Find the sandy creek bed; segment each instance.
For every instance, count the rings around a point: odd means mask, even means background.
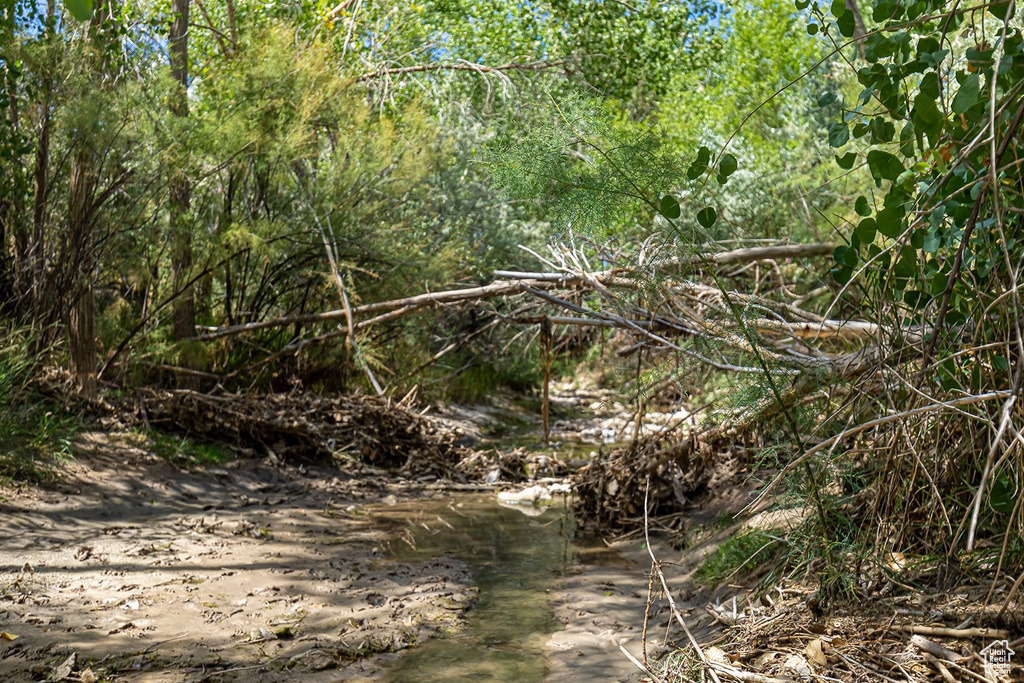
[[[482,502],[479,495],[434,493],[434,500],[407,502],[408,492],[380,481],[349,483],[328,470],[275,465],[259,460],[239,460],[211,470],[183,473],[146,451],[142,439],[95,434],[84,436],[58,490],[0,490],[5,533],[0,544],[0,629],[18,638],[0,641],[0,681],[41,680],[58,672],[71,653],[78,653],[66,680],[98,680],[143,681],[243,680],[248,681],[430,680],[611,681],[635,678],[635,669],[617,649],[622,642],[637,653],[647,585],[639,544],[613,553],[600,546],[570,543],[558,529],[570,524],[555,511],[537,519]],[[656,648],[659,635],[651,634],[648,646]],[[460,517],[476,519],[475,525],[460,524]]]

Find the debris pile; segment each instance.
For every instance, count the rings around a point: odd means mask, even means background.
[[[717,673],[722,681],[756,681],[760,683],[787,683],[798,680],[862,681],[871,680],[932,681],[1017,681],[1023,669],[1011,658],[1024,644],[1024,639],[1018,638],[1020,618],[1003,613],[998,603],[979,609],[984,602],[988,586],[962,587],[959,595],[878,597],[864,601],[848,614],[839,608],[824,611],[809,587],[779,585],[757,599],[748,593],[707,607],[705,616],[694,621],[697,628],[707,618],[727,629],[727,637],[697,653],[689,646],[671,653],[658,664],[659,673],[671,680],[701,665]],[[1014,608],[1020,604],[1008,600],[1005,604]]]
[[[347,459],[375,467],[419,476],[424,475],[461,479],[455,467],[470,451],[456,443],[462,435],[458,430],[446,428],[400,404],[379,398],[301,393],[253,395],[209,394],[181,390],[148,393],[137,403],[142,419],[160,429],[188,434],[241,449],[251,449],[285,459],[334,460],[342,463]]]
[[[490,451],[477,451],[470,454],[458,464],[458,471],[471,481],[480,481],[490,484],[501,482],[520,482],[545,477],[561,478],[571,474],[571,465],[565,460],[534,452],[524,447],[518,447],[510,450],[494,449]]]

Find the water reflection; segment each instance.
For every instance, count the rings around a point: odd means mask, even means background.
[[[573,542],[574,525],[563,504],[553,506],[536,516],[526,516],[520,508],[498,506],[492,497],[460,496],[442,500],[418,501],[374,509],[374,514],[392,520],[400,537],[391,543],[391,557],[403,561],[448,555],[468,563],[479,589],[479,601],[466,615],[467,625],[456,633],[435,638],[407,652],[383,678],[394,683],[413,681],[513,681],[527,683],[543,681],[545,670],[543,646],[553,632],[561,628],[548,603],[547,589],[575,560]]]

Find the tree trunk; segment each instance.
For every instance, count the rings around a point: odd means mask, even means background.
[[[179,341],[193,337],[195,333],[195,305],[192,285],[187,285],[192,264],[192,246],[191,231],[188,221],[190,201],[190,187],[184,168],[171,168],[169,182],[169,210],[171,245],[172,249],[171,260],[173,288],[175,292],[184,287],[188,289],[176,301],[173,307],[173,329],[175,339]],[[188,37],[190,0],[172,0],[171,7],[173,18],[169,39],[170,65],[172,77],[178,84],[177,92],[171,97],[171,111],[175,116],[183,118],[188,117]]]
[[[95,170],[96,158],[89,140],[79,141],[80,148],[73,158],[69,190],[69,208],[68,233],[73,261],[77,270],[70,293],[70,314],[68,318],[69,368],[78,391],[84,396],[95,397],[97,386],[97,360],[94,331],[94,318],[95,312],[93,286],[95,263],[93,227],[92,223],[95,186]]]
[[[38,131],[33,179],[33,224],[31,242],[29,248],[32,311],[31,315],[34,327],[41,330],[46,327],[51,313],[45,309],[49,302],[45,280],[46,266],[46,244],[45,231],[47,198],[49,190],[48,178],[51,123],[50,111],[53,85],[49,70],[43,77],[42,92],[38,121]],[[47,40],[52,43],[55,33],[55,0],[47,0],[46,21]]]
[[[97,263],[95,250],[94,221],[96,208],[97,160],[95,132],[81,130],[72,159],[69,187],[68,234],[71,261],[64,266],[73,269],[69,287],[70,307],[67,323],[69,350],[69,367],[78,391],[84,396],[93,397],[97,390],[97,353],[95,335],[95,307],[93,285]],[[118,35],[112,23],[112,0],[100,0],[86,29],[84,39],[90,41],[95,52],[92,78],[98,90],[105,88],[107,71],[110,67],[108,38]]]
[[[226,0],[226,6],[229,26],[229,30],[232,52],[237,54],[238,44],[238,40],[234,4],[233,0]]]

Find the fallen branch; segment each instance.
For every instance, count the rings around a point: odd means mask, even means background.
[[[965,658],[961,655],[919,635],[914,635],[911,639],[911,644],[923,652],[928,654],[940,660],[951,662],[956,662]],[[895,630],[909,630],[906,627],[902,628],[898,628]]]
[[[955,638],[976,638],[995,639],[1008,638],[1010,634],[1008,630],[989,628],[959,628],[936,627],[917,625],[899,626],[893,627],[894,630],[915,634]]]

